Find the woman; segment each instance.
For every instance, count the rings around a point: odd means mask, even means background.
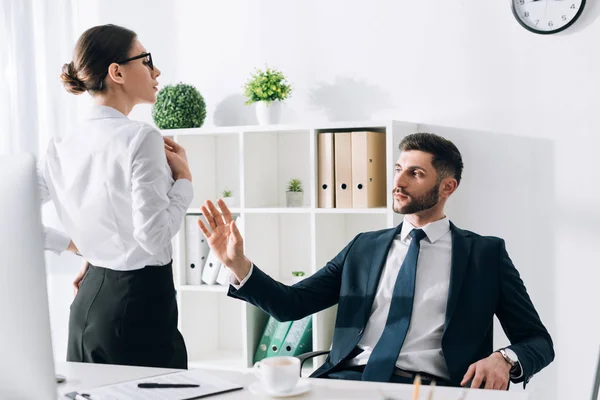
[[[82,269],[83,280],[74,282],[79,290],[71,307],[67,361],[177,368],[187,369],[187,355],[184,341],[177,328],[178,315],[171,264],[171,240],[179,229],[193,196],[190,171],[184,149],[171,140],[162,137],[159,131],[147,124],[130,120],[126,117],[136,104],[155,102],[160,70],[154,66],[151,56],[142,45],[133,31],[114,25],[105,25],[92,28],[83,33],[76,44],[73,61],[64,65],[61,78],[66,90],[73,94],[90,93],[95,103],[90,116],[63,138],[50,141],[45,160],[41,163],[40,182],[43,198],[53,200],[60,219],[71,238],[61,237],[54,230],[46,233],[47,247],[59,252],[74,243],[79,252],[90,263]]]

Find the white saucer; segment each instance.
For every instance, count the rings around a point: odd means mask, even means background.
[[[308,392],[311,388],[310,382],[303,380],[299,380],[295,388],[288,392],[284,393],[274,393],[263,387],[260,381],[255,382],[250,385],[248,389],[252,393],[258,395],[266,395],[272,397],[276,397],[281,398],[295,396]]]

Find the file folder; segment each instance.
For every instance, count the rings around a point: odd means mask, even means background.
[[[352,152],[352,204],[353,208],[363,208],[386,207],[386,167],[385,163],[386,157],[386,137],[385,133],[364,131],[362,132],[352,132],[352,142],[351,146]]]
[[[277,322],[277,326],[273,334],[268,348],[266,357],[278,356],[286,336],[292,324],[292,321],[288,321],[286,322]]]
[[[202,275],[202,281],[207,284],[212,285],[216,283],[219,271],[221,267],[221,264],[214,251],[210,250],[207,260],[203,268]]]
[[[297,356],[312,351],[312,316],[309,316],[293,322],[287,334],[281,349],[278,355],[281,356]]]
[[[271,341],[273,335],[279,323],[274,317],[270,316],[268,320],[262,336],[256,350],[254,357],[254,363],[260,361],[266,357]]]
[[[187,285],[197,285],[201,284],[202,269],[206,260],[209,251],[209,247],[205,238],[197,224],[198,215],[186,215],[185,222],[185,238],[186,260],[185,276]]]
[[[336,132],[334,136],[334,146],[335,184],[336,188],[335,193],[335,208],[352,208],[352,149],[352,134],[349,132]]]
[[[334,133],[320,133],[318,136],[318,208],[335,208],[335,194],[334,163]]]

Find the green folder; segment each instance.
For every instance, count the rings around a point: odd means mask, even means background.
[[[266,357],[270,357],[279,355],[280,350],[282,346],[288,332],[292,324],[292,321],[285,322],[277,322],[277,326],[271,338],[270,344],[269,344]]]
[[[271,339],[279,323],[275,318],[269,317],[265,328],[262,336],[255,353],[254,359],[254,363],[263,360],[267,355],[267,351],[271,342]]]
[[[304,318],[293,322],[287,334],[282,347],[278,355],[281,356],[296,356],[312,351],[312,317],[308,316]]]

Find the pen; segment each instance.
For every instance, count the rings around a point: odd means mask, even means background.
[[[68,392],[70,393],[66,393],[65,396],[71,399],[76,400],[92,400],[91,396],[89,394],[85,393],[81,393],[81,394],[77,392]]]
[[[138,383],[138,388],[148,389],[167,388],[196,388],[201,386],[197,384],[173,384],[167,383],[163,384],[159,383]]]

